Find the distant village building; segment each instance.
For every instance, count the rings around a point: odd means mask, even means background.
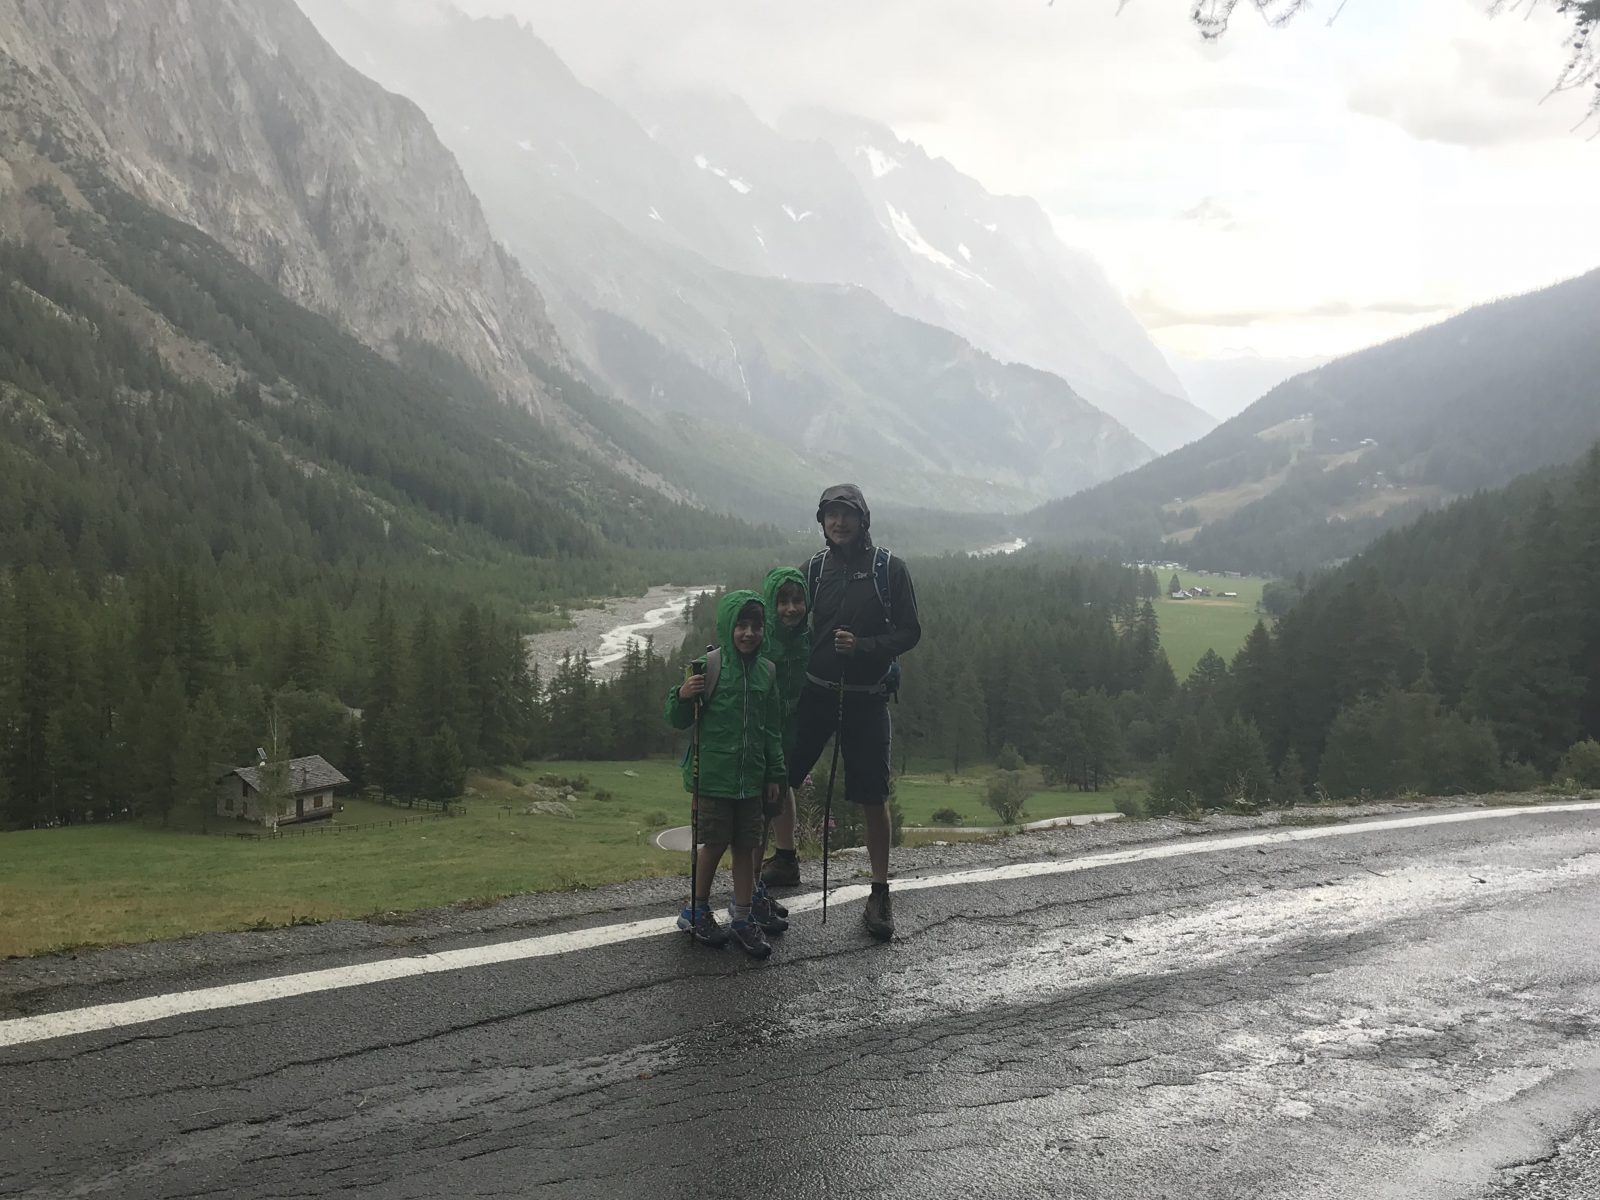
[[[263,793],[263,766],[236,768],[219,780],[218,815],[271,825],[332,818],[334,810],[334,789],[349,782],[348,778],[319,755],[294,758],[284,765],[286,771],[284,793],[274,811],[268,811],[268,799]]]

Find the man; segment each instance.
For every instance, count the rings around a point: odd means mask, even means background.
[[[842,483],[823,492],[817,513],[826,548],[801,568],[811,589],[812,647],[798,709],[798,729],[788,775],[791,786],[801,785],[837,728],[845,777],[845,800],[861,806],[873,881],[863,917],[869,932],[882,941],[891,939],[894,927],[888,889],[888,862],[892,828],[888,804],[891,775],[891,723],[885,679],[894,660],[917,645],[921,633],[912,581],[903,561],[874,547],[870,534],[870,512],[859,487]]]

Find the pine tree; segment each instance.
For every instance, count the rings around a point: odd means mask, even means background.
[[[422,791],[423,798],[446,805],[460,797],[465,790],[466,768],[464,758],[454,732],[448,723],[441,723],[429,744]]]
[[[182,733],[176,775],[178,804],[198,811],[202,830],[207,830],[217,805],[222,715],[211,693],[202,693],[190,708]]]
[[[1547,771],[1577,735],[1586,681],[1577,668],[1586,607],[1580,598],[1571,548],[1550,493],[1542,494],[1524,530],[1513,581],[1491,622],[1486,644],[1469,686],[1471,708],[1491,722],[1499,743],[1507,753]]]
[[[981,753],[984,734],[980,705],[981,693],[975,672],[969,664],[958,673],[955,686],[948,695],[943,712],[943,745],[950,758],[953,772],[960,773],[963,764],[969,763]]]
[[[348,790],[357,796],[366,788],[366,774],[364,752],[361,737],[361,722],[353,717],[346,721],[344,738],[337,767],[349,780]]]
[[[400,796],[402,789],[404,730],[402,722],[401,655],[398,628],[388,600],[387,580],[380,583],[376,606],[366,637],[368,692],[362,718],[363,742],[367,752],[365,765],[383,800]]]
[[[491,648],[481,612],[475,604],[467,603],[461,610],[454,633],[449,669],[454,711],[453,722],[461,753],[467,761],[480,762],[482,740],[485,727],[491,724],[490,712],[494,688]]]
[[[164,660],[146,697],[137,725],[137,737],[134,747],[135,777],[137,781],[138,810],[141,815],[159,815],[165,827],[179,798],[180,786],[180,759],[187,708],[182,682],[175,661],[170,657]]]
[[[1279,764],[1273,788],[1272,797],[1281,806],[1294,806],[1305,801],[1304,770],[1298,755],[1294,750],[1290,749]]]
[[[1276,676],[1272,640],[1264,624],[1258,621],[1235,656],[1230,669],[1232,699],[1231,709],[1253,724],[1265,735],[1271,730],[1273,720],[1282,708],[1276,695]]]
[[[48,807],[45,811],[51,819],[63,824],[77,823],[85,820],[97,809],[97,786],[101,766],[99,740],[95,735],[95,712],[80,689],[76,689],[52,715],[46,735],[46,769],[50,787]]]
[[[1271,790],[1272,778],[1264,745],[1256,726],[1235,715],[1223,726],[1222,735],[1212,746],[1207,776],[1217,784],[1206,798],[1214,802],[1237,798],[1256,803],[1266,800]]]

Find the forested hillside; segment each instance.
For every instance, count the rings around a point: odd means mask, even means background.
[[[275,292],[201,233],[154,212],[89,170],[69,181],[85,204],[46,184],[34,190],[33,223],[52,221],[58,235],[0,244],[0,707],[0,759],[5,819],[20,825],[167,808],[194,794],[207,764],[246,762],[266,740],[275,710],[285,746],[351,763],[359,754],[346,726],[350,708],[388,719],[398,744],[423,754],[444,727],[467,762],[516,756],[528,747],[526,725],[512,712],[530,696],[517,637],[541,608],[577,594],[606,593],[766,560],[778,535],[671,501],[558,441],[527,411],[504,404],[446,353],[415,343],[393,364]],[[449,639],[468,702],[450,699],[434,661],[436,638]],[[378,781],[389,785],[405,774],[379,754]]]
[[[1573,776],[1593,787],[1600,784],[1600,747],[1574,745],[1600,737],[1600,523],[1600,447],[1574,468],[1520,479],[1513,487],[1461,501],[1381,540],[1355,560],[1311,586],[1270,635],[1260,627],[1230,666],[1204,661],[1183,689],[1196,701],[1180,714],[1155,791],[1163,801],[1295,790],[1314,779],[1331,795],[1478,792]],[[1241,788],[1236,764],[1208,765],[1207,748],[1230,722],[1261,734],[1252,780]]]
[[[1348,557],[1380,535],[1453,498],[1506,483],[1522,473],[1570,460],[1600,434],[1600,270],[1535,293],[1482,306],[1419,333],[1340,359],[1287,381],[1206,437],[1106,484],[1042,508],[1029,518],[1033,532],[1044,541],[1107,544],[1142,557],[1178,557],[1195,567],[1288,575]]]

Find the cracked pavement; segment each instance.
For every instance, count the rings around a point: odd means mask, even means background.
[[[897,941],[880,947],[859,930],[859,902],[801,915],[765,966],[669,937],[329,992],[0,1049],[0,1195],[28,1197],[780,1196],[1202,1198],[1242,1197],[1569,1200],[1600,1195],[1600,814],[1527,812],[1506,819],[1349,835],[1011,881],[908,892],[896,899]],[[62,960],[2,965],[0,1000],[12,1013],[46,1011],[262,974],[244,951],[208,965],[180,945]],[[334,945],[329,932],[291,930],[269,935],[283,972],[394,953],[377,940]],[[614,891],[549,913],[550,929],[661,914]],[[436,930],[428,941],[497,940],[504,930]],[[1028,842],[1070,856],[1086,845],[1069,833]]]

